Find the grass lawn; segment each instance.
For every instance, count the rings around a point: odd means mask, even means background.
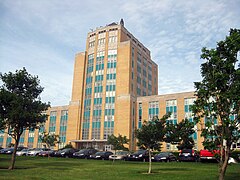
[[[26,180],[49,179],[82,179],[92,179],[96,180],[99,179],[103,180],[107,179],[111,180],[124,179],[160,179],[173,180],[177,179],[192,180],[212,180],[217,179],[218,165],[213,163],[195,163],[188,162],[154,163],[152,164],[153,174],[147,174],[148,167],[148,163],[140,162],[116,161],[112,165],[112,161],[92,160],[79,159],[51,158],[50,159],[38,157],[17,157],[16,164],[16,169],[11,171],[7,170],[11,157],[7,155],[0,155],[0,180],[22,179]],[[240,179],[240,164],[233,164],[228,167],[226,175],[226,179],[229,180]]]

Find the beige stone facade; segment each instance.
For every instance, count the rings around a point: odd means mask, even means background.
[[[30,132],[27,129],[20,142],[21,145],[32,147],[41,147],[41,143],[39,140],[39,135],[43,130],[60,135],[61,143],[55,148],[60,148],[70,143],[77,148],[80,148],[92,146],[99,149],[108,149],[107,138],[110,134],[119,135],[117,134],[126,135],[130,140],[129,148],[132,150],[136,149],[136,140],[134,136],[135,129],[140,127],[142,122],[149,119],[155,115],[161,116],[165,114],[167,110],[173,111],[172,122],[178,122],[191,114],[185,111],[187,99],[195,98],[193,92],[162,95],[158,95],[158,66],[151,58],[150,51],[127,30],[122,23],[113,23],[104,27],[98,28],[94,31],[88,33],[86,43],[86,51],[76,55],[75,59],[72,90],[72,96],[69,105],[65,106],[53,107],[46,112],[49,116],[43,129]],[[0,133],[0,146],[6,147],[11,141],[5,133]],[[196,127],[196,149],[201,148],[201,139],[197,131],[199,127]],[[172,145],[164,144],[164,150],[175,150]]]
[[[193,121],[193,115],[190,108],[196,98],[194,95],[194,92],[184,92],[182,93],[167,94],[143,97],[138,97],[137,100],[137,109],[138,109],[137,113],[136,124],[138,124],[138,128],[140,128],[142,123],[149,120],[154,116],[158,116],[160,118],[168,112],[171,112],[171,117],[166,121],[170,121],[170,123],[177,123],[181,121],[186,118],[187,118],[191,121]],[[195,134],[194,132],[193,137],[195,144],[195,145],[194,149],[199,150],[203,148],[202,144],[203,138],[200,136],[202,127],[199,124],[194,126]],[[163,143],[162,151],[177,151],[176,145],[174,145]]]

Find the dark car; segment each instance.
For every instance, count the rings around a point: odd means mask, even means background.
[[[73,157],[73,152],[74,154],[77,150],[73,148],[66,148],[55,152],[54,155],[56,157],[65,157],[66,158]]]
[[[90,155],[91,160],[92,159],[97,159],[108,160],[110,155],[114,154],[113,153],[109,151],[102,151],[98,152],[94,153],[96,154]]]
[[[88,159],[90,158],[90,155],[92,155],[96,153],[97,152],[99,152],[95,149],[83,149],[79,151],[78,151],[74,153],[73,154],[74,159],[75,158]]]
[[[199,155],[195,150],[191,149],[183,149],[185,150],[181,150],[179,154],[179,162],[184,161],[197,161],[195,162],[199,161]]]
[[[149,154],[147,150],[139,150],[137,151],[132,154],[128,155],[128,156],[126,160],[133,161],[142,161],[146,162],[144,161],[149,161]]]
[[[12,148],[5,148],[0,150],[0,154],[12,154],[14,150],[13,146]],[[22,147],[17,147],[16,153],[17,152],[18,152],[24,149],[28,149],[25,147],[20,146]]]
[[[41,151],[38,155],[38,156],[43,157],[53,156],[53,155],[55,152],[55,150],[49,150],[47,151]]]
[[[0,150],[0,154],[12,154],[14,150],[14,148],[5,148]]]
[[[153,161],[156,162],[166,162],[177,161],[177,158],[173,153],[169,152],[162,152],[158,154],[153,157],[152,158]]]

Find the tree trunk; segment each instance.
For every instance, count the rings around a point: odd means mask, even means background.
[[[113,165],[115,161],[115,157],[112,162]],[[114,155],[116,155],[116,150],[113,151],[115,152]]]
[[[16,155],[16,153],[19,141],[21,134],[18,134],[16,139],[15,140],[14,150],[12,154],[11,163],[8,169],[11,170],[13,170],[15,165]]]
[[[224,180],[225,175],[228,164],[229,156],[230,152],[230,148],[228,145],[224,153],[225,155],[224,160],[222,161],[220,161],[219,172],[219,180]]]
[[[148,174],[152,173],[151,172],[152,166],[151,157],[151,153],[150,148],[148,148],[149,158],[149,167]]]

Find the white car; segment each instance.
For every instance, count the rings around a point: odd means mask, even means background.
[[[229,156],[228,164],[237,164],[238,163],[234,158],[230,157]]]
[[[47,151],[51,149],[45,148],[35,148],[33,149],[28,151],[27,156],[38,156],[38,154],[42,151]]]
[[[29,151],[33,149],[22,149],[21,151],[17,151],[16,154],[18,156],[26,156],[28,152]]]

